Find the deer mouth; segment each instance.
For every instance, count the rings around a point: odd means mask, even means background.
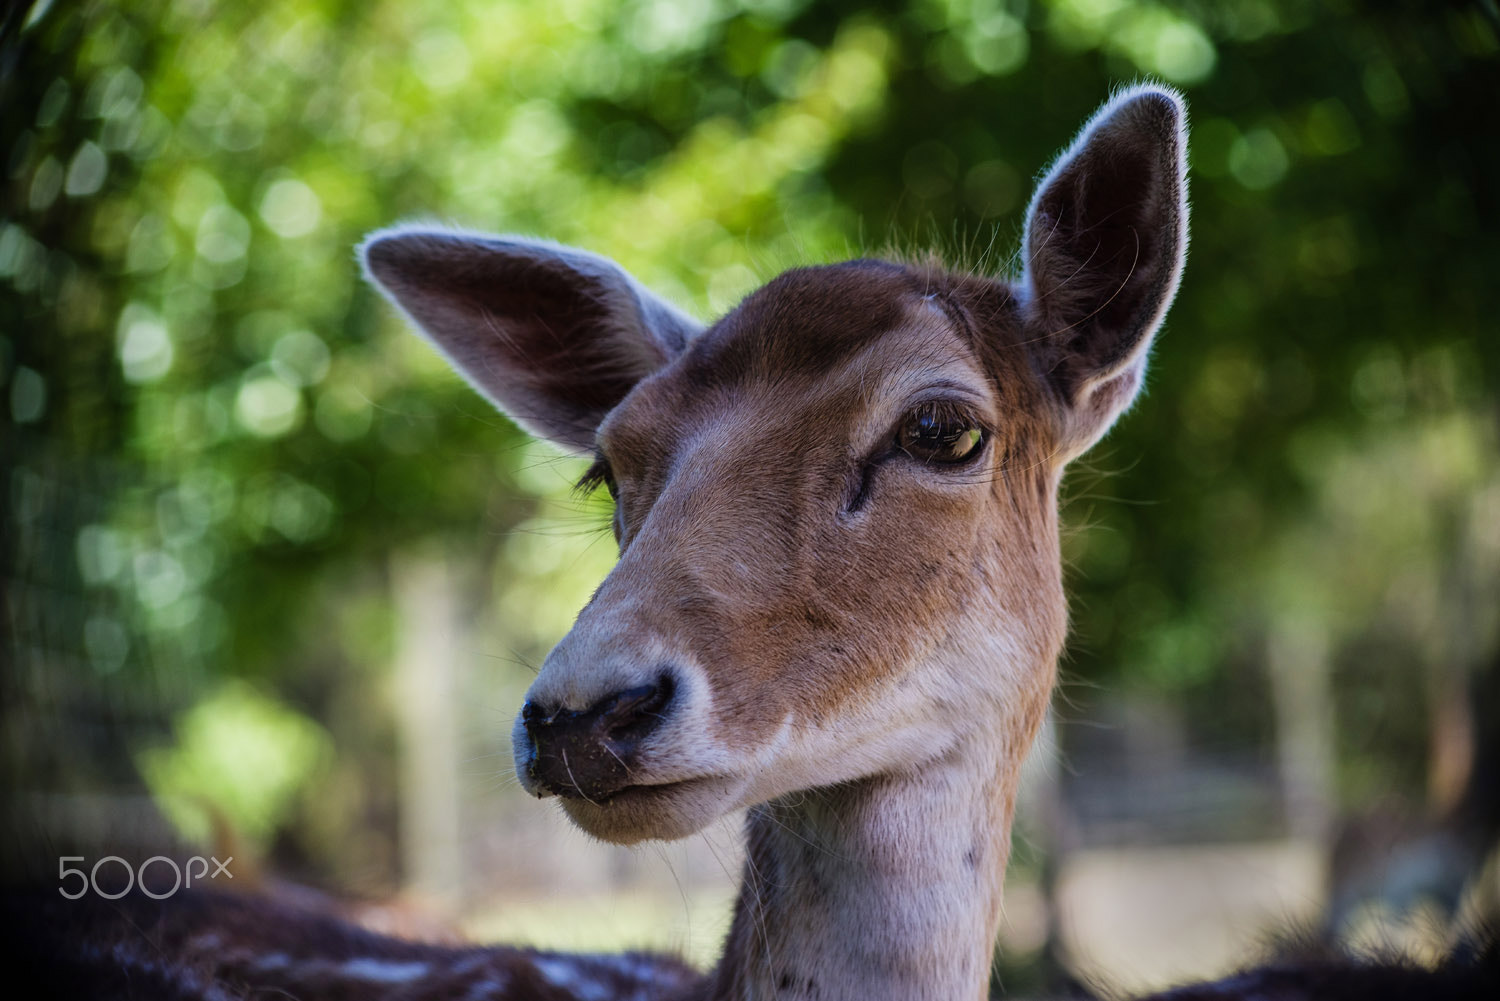
[[[711,780],[711,777],[704,777],[658,783],[642,783],[626,785],[618,789],[602,795],[588,795],[578,788],[561,787],[556,790],[556,794],[563,799],[574,800],[585,800],[600,806],[607,806],[621,800],[671,794],[676,791]]]
[[[675,840],[695,833],[738,806],[743,780],[723,775],[706,775],[659,783],[643,783],[628,785],[604,797],[586,798],[576,793],[561,795],[563,808],[573,822],[588,833],[610,842],[628,844],[650,839]]]

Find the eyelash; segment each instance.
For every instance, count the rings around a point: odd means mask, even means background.
[[[618,490],[611,470],[608,463],[602,455],[596,455],[593,462],[575,484],[573,489],[584,497],[590,496],[602,486],[607,489],[612,499],[617,498]]]

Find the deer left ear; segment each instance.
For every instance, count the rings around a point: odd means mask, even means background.
[[[1047,173],[1031,203],[1026,227],[1024,293],[1029,336],[1065,407],[1059,461],[1073,459],[1100,438],[1140,391],[1150,344],[1177,290],[1187,245],[1185,105],[1179,94],[1160,85],[1143,85],[1121,92],[1098,112]]]

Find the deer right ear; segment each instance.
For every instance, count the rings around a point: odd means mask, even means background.
[[[395,304],[473,386],[527,430],[577,452],[592,450],[597,425],[639,381],[673,359],[702,326],[638,284],[613,262],[585,251],[521,237],[489,237],[450,231],[397,228],[373,233],[359,249],[367,277]]]
[[[1179,94],[1165,87],[1146,85],[1121,92],[1093,117],[1069,149],[1051,167],[1033,199],[1026,226],[1025,310],[1031,341],[1065,408],[1058,458],[1063,462],[1082,452],[1104,434],[1141,388],[1149,346],[1177,290],[1186,252],[1187,233],[1185,109]]]

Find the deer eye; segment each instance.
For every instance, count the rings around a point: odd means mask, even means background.
[[[918,461],[931,464],[953,465],[965,462],[975,457],[983,447],[986,437],[985,430],[971,418],[955,409],[938,404],[926,404],[909,414],[896,433],[896,447]]]

